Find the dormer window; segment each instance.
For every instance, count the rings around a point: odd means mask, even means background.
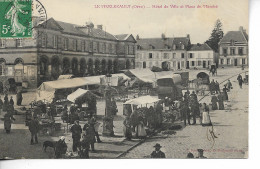
[[[181,49],[184,49],[184,44],[181,44]]]
[[[235,42],[234,40],[230,40],[230,45],[233,46],[234,46]]]
[[[173,48],[173,50],[176,50],[176,45],[174,43]]]
[[[154,49],[156,48],[152,45],[150,45],[150,49]]]

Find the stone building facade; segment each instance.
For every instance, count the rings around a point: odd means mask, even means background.
[[[137,45],[136,64],[136,68],[151,68],[154,66],[161,68],[164,70],[176,70],[194,68],[209,68],[207,67],[215,62],[215,54],[213,50],[206,44],[191,44],[189,34],[185,37],[181,37],[167,38],[163,36],[161,38],[157,38],[137,39]]]
[[[244,27],[240,27],[238,31],[231,31],[227,32],[219,43],[219,66],[238,66],[247,65],[247,67],[249,62],[248,51],[248,34],[245,32],[247,31],[242,28]]]
[[[136,68],[151,68],[154,66],[164,69],[169,69],[173,70],[184,69],[186,68],[187,54],[187,52],[191,46],[189,34],[187,37],[183,37],[167,38],[163,36],[160,38],[153,38],[137,39],[137,43],[136,64]]]
[[[210,66],[210,65],[214,64],[216,59],[216,55],[214,51],[205,43],[203,44],[195,44],[191,45],[191,47],[189,51],[187,51],[187,67],[192,68],[209,68]]]
[[[113,35],[103,30],[102,25],[98,25],[95,28],[93,22],[87,22],[85,26],[80,26],[68,23],[57,21],[51,18],[36,28],[35,29],[35,38],[27,39],[1,39],[0,44],[0,76],[1,80],[13,78],[16,83],[27,83],[29,88],[35,88],[45,81],[57,79],[59,75],[66,74],[72,74],[75,76],[88,76],[112,73],[116,73],[123,69],[130,69],[135,68],[135,48],[136,40],[131,34]]]

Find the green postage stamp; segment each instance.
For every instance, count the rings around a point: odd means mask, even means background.
[[[0,0],[0,38],[23,38],[32,37],[32,0]]]

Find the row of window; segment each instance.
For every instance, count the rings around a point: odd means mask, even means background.
[[[148,56],[147,57],[142,55],[141,53],[137,53],[136,59],[147,59],[145,58],[154,59],[160,59],[160,57],[159,53],[154,53],[156,54],[152,53],[148,53]],[[170,59],[171,55],[173,57],[171,58],[176,58],[176,53],[171,53],[173,54],[167,53],[163,53],[163,59]],[[181,58],[185,58],[185,53],[181,53]]]
[[[148,58],[151,59],[160,59],[159,53],[153,54],[155,53],[148,53]],[[176,59],[176,53],[172,53],[172,55],[169,53],[163,53],[163,59],[170,59],[170,54],[174,60],[175,57]],[[142,54],[138,53],[136,57],[138,59],[143,59]],[[195,53],[189,53],[189,58],[193,58],[195,57]],[[181,58],[185,58],[185,54],[183,53],[181,53]],[[211,56],[211,53],[208,53],[208,58],[212,57]],[[199,54],[198,52],[198,58],[202,57],[201,56],[200,52]],[[145,60],[145,57],[144,58]]]
[[[231,59],[227,58],[229,59],[226,59],[226,63],[227,65],[231,65]],[[244,58],[242,58],[242,64],[246,64],[246,59]],[[220,64],[223,65],[224,63],[224,59],[220,59]],[[237,60],[235,61],[237,62]],[[239,63],[235,63],[237,64]]]
[[[88,52],[103,53],[116,54],[116,44],[107,43],[103,42],[95,42],[83,40],[71,39],[67,38],[63,38],[59,37],[54,35],[53,38],[53,48],[58,48],[59,41],[62,41],[62,39],[63,39],[63,45],[64,50],[82,51],[82,52],[86,51]],[[126,45],[126,54],[133,54],[135,53],[135,49],[134,45]],[[42,36],[41,43],[41,47],[46,47],[47,45],[47,35],[45,34],[43,35]],[[71,45],[71,49],[70,47]]]
[[[229,54],[232,55],[237,55],[235,54],[242,55],[244,54],[244,47],[238,47],[238,53],[236,53],[236,47],[231,47],[229,50],[230,50]],[[223,48],[223,55],[228,55],[228,49],[229,48]]]
[[[6,46],[6,39],[0,39],[0,48],[5,48]],[[16,39],[16,47],[22,47],[22,41],[24,40],[20,39]]]

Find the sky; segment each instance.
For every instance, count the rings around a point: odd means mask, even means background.
[[[138,34],[140,38],[155,38],[160,37],[163,32],[168,37],[182,37],[190,34],[192,44],[193,43],[203,43],[208,39],[217,19],[220,19],[223,25],[223,29],[224,33],[233,30],[238,30],[239,26],[243,26],[248,32],[248,0],[39,0],[46,9],[48,18],[52,17],[56,20],[80,25],[84,25],[88,21],[92,21],[95,26],[101,24],[106,31],[115,35],[120,34],[132,34],[135,36]],[[147,8],[144,9],[96,8],[95,5],[137,5],[144,6]],[[193,6],[204,5],[217,5],[219,8],[180,8],[181,4]],[[152,5],[168,5],[169,7],[160,9],[156,8],[152,8]],[[180,7],[178,8],[170,8],[171,5],[176,5]]]

